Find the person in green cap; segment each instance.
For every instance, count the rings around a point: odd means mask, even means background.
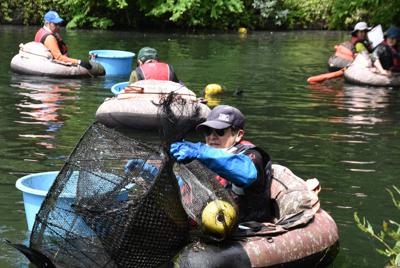
[[[149,47],[144,47],[139,50],[137,61],[137,69],[133,70],[130,76],[129,84],[133,83],[139,80],[151,80],[149,79],[158,80],[167,80],[176,82],[180,82],[179,81],[171,65],[163,62],[160,62],[158,53],[156,49]]]

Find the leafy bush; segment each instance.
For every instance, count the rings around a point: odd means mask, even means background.
[[[400,224],[394,220],[383,221],[382,230],[377,233],[374,230],[371,224],[363,216],[362,221],[358,216],[356,211],[354,214],[354,219],[356,224],[359,229],[368,234],[381,243],[384,247],[384,249],[377,249],[377,252],[381,254],[390,258],[390,265],[400,267]],[[393,186],[394,192],[388,189],[387,190],[391,196],[393,202],[396,208],[400,210],[400,191],[397,187]]]

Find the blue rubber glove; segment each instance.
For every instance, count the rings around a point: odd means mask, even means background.
[[[146,175],[145,172],[146,172],[149,174],[154,178],[158,173],[158,168],[150,164],[147,164],[144,160],[140,159],[130,159],[127,163],[124,168],[125,172],[127,173],[132,170],[136,168],[141,168],[142,170],[140,174],[142,176]],[[144,176],[148,179],[150,179],[149,176]]]
[[[192,160],[198,158],[198,157],[202,150],[202,147],[206,145],[199,142],[195,143],[184,141],[181,142],[176,142],[171,144],[170,148],[170,152],[174,157],[177,161]]]
[[[170,153],[179,161],[191,159],[197,159],[207,166],[210,169],[222,177],[230,181],[240,187],[247,187],[253,183],[257,178],[257,170],[252,160],[247,156],[243,154],[235,154],[229,153],[221,149],[214,148],[202,143],[193,143],[184,141],[182,142],[178,142],[171,144]]]

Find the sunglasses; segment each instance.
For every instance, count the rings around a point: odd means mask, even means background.
[[[230,127],[223,129],[204,128],[203,133],[206,136],[208,136],[212,134],[212,132],[215,132],[217,135],[221,137],[225,135],[227,130],[232,128]]]

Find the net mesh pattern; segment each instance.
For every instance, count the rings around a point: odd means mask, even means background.
[[[170,104],[174,99],[170,96],[160,107],[165,117],[161,123],[163,127],[160,145],[149,144],[129,138],[98,123],[91,125],[79,141],[58,175],[37,215],[30,240],[30,247],[43,253],[58,267],[157,267],[167,264],[185,245],[203,235],[201,231],[201,212],[207,203],[218,198],[234,204],[229,195],[217,182],[214,174],[197,161],[186,164],[177,164],[168,154],[169,143],[182,138],[190,127],[188,121],[184,122],[171,113]],[[189,227],[192,222],[197,222],[197,228]]]

